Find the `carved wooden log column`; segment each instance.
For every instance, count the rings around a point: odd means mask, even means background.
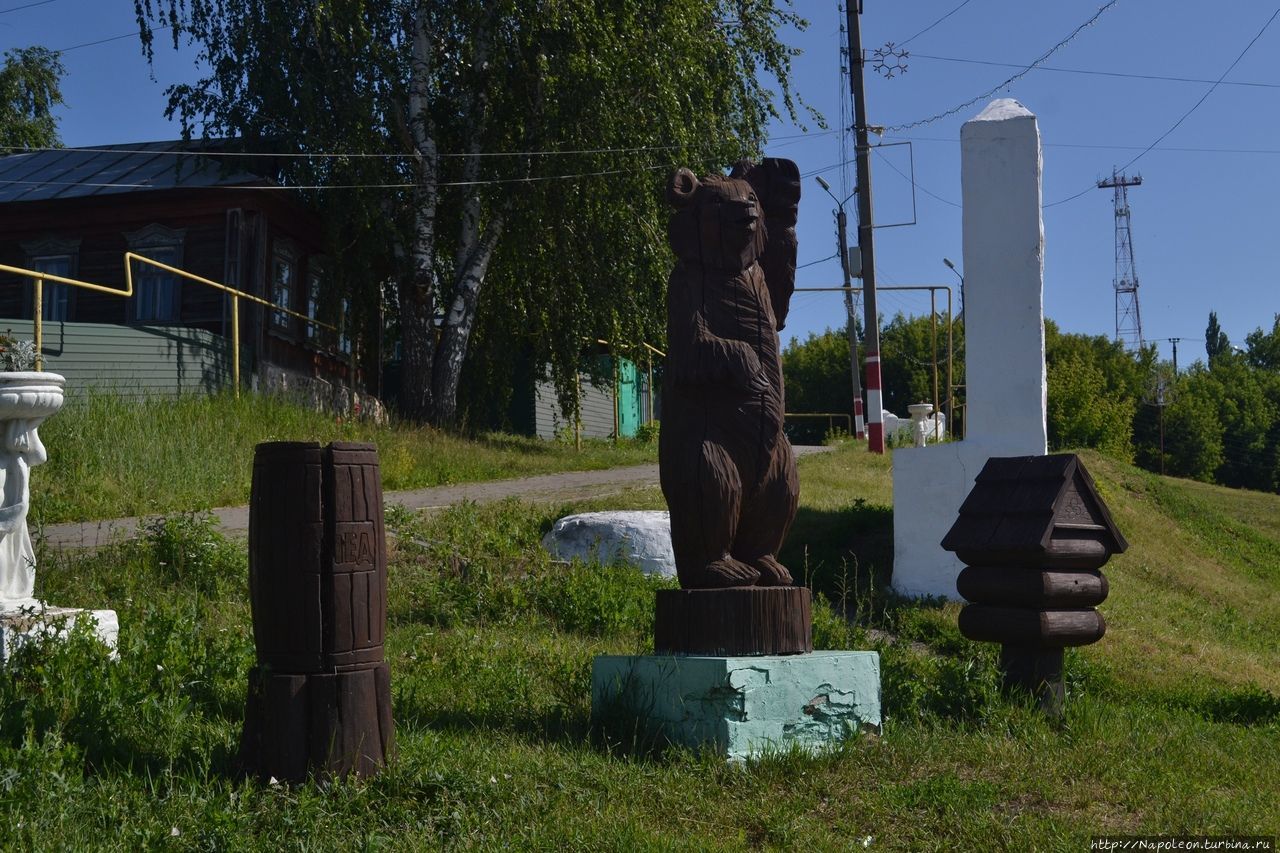
[[[258,665],[250,674],[240,758],[244,770],[263,778],[300,781],[310,773],[373,775],[394,755],[389,669],[382,654],[386,616],[386,555],[382,497],[377,454],[373,444],[272,442],[256,447],[250,509],[250,591]]]
[[[957,579],[957,591],[970,603],[959,613],[959,631],[969,639],[1002,644],[1000,664],[1006,689],[1028,690],[1046,713],[1060,714],[1065,700],[1063,661],[1065,647],[1092,644],[1105,634],[1104,617],[1094,609],[1109,593],[1106,579],[1099,570],[1111,556],[1128,548],[1082,462],[1073,453],[1048,456],[989,458],[942,545],[967,564]]]

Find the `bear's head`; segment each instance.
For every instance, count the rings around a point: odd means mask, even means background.
[[[669,241],[678,258],[687,263],[730,273],[736,273],[746,269],[762,254],[765,244],[764,214],[752,185],[745,179],[717,175],[707,176],[700,180],[687,168],[679,168],[668,182],[666,198],[676,211],[670,219],[668,230]]]

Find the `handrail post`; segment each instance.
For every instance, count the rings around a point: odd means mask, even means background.
[[[953,342],[954,322],[952,312],[952,291],[948,285],[947,292],[947,314],[948,324],[947,328],[948,342],[947,383],[948,390],[947,423],[947,428],[952,439],[955,440],[954,405],[955,387],[953,383],[953,361],[954,355]]]
[[[34,281],[34,299],[33,316],[34,338],[34,367],[35,371],[41,371],[43,366],[42,349],[43,288],[43,279],[38,277]]]
[[[936,288],[930,287],[931,319],[931,354],[933,394],[934,432],[934,438],[935,442],[939,440],[938,430],[939,426],[937,416],[940,412],[938,355],[937,350],[938,341],[937,324]]]
[[[239,302],[239,297],[233,293],[232,298],[232,357],[234,397],[239,400],[240,392],[240,334],[238,306]]]

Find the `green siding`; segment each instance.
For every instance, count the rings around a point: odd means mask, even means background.
[[[196,392],[207,393],[230,387],[229,341],[219,335],[206,331],[177,326],[126,326],[107,324],[67,322],[48,322],[43,325],[42,349],[45,369],[66,376],[69,396],[91,386],[107,387],[125,395],[172,396]],[[34,339],[31,320],[0,319],[0,328],[21,339]],[[253,365],[245,348],[241,347],[241,379],[246,382]]]

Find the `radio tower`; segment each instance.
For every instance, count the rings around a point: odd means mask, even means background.
[[[1129,178],[1113,169],[1112,178],[1097,181],[1098,188],[1114,188],[1115,244],[1115,276],[1113,283],[1115,294],[1115,341],[1124,343],[1127,349],[1134,351],[1141,350],[1144,342],[1139,309],[1138,281],[1134,259],[1130,220],[1130,211],[1127,199],[1127,187],[1142,185],[1142,179],[1140,175]]]

